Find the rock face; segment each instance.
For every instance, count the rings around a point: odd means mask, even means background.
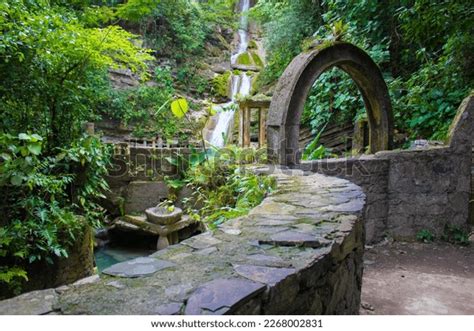
[[[54,299],[55,313],[70,314],[357,314],[359,310],[363,264],[362,259],[364,244],[363,212],[365,197],[358,186],[347,181],[318,174],[304,175],[301,171],[285,173],[278,169],[272,169],[278,183],[278,190],[268,197],[248,215],[227,222],[214,232],[199,235],[157,252],[149,257],[127,262],[111,268],[107,273],[115,276],[103,275],[98,282],[61,290]],[[47,313],[49,309],[29,310],[29,300],[18,297],[15,302],[9,301],[0,302],[0,312],[14,311],[18,313]]]

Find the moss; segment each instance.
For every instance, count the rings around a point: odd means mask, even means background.
[[[258,52],[253,52],[251,53],[253,61],[258,67],[263,67],[264,65],[262,59],[260,57],[257,53]]]
[[[258,47],[258,46],[255,40],[250,40],[248,47],[250,49],[257,49]]]
[[[251,57],[248,52],[241,54],[240,54],[237,59],[236,62],[237,64],[242,65],[253,65],[253,62]]]
[[[231,71],[226,71],[225,73],[218,75],[217,76],[213,78],[212,83],[214,94],[221,97],[228,97],[229,93],[229,84],[231,73]]]

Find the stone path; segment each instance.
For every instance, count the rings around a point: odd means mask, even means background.
[[[277,170],[274,174],[278,182],[278,191],[268,197],[247,216],[229,221],[213,233],[204,233],[157,252],[149,257],[140,258],[116,265],[104,271],[105,275],[90,281],[54,290],[41,291],[0,302],[0,314],[24,313],[33,314],[224,314],[342,314],[355,313],[359,310],[364,230],[362,217],[365,197],[359,187],[345,180],[314,174],[287,174]]]
[[[361,314],[474,314],[474,245],[467,247],[456,246],[443,243],[431,244],[409,243],[395,243],[376,246],[366,251],[364,258],[365,262],[362,292],[362,303]]]

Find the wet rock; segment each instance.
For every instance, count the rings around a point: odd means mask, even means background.
[[[337,205],[336,201],[346,201],[336,197],[340,194],[352,201],[363,197],[362,190],[353,195],[354,188],[346,181],[319,175],[310,175],[293,177],[283,173],[277,175],[280,188],[264,201],[255,214],[230,220],[216,231],[202,234],[157,252],[146,258],[141,258],[118,264],[103,273],[131,279],[112,279],[106,276],[96,282],[62,289],[54,310],[45,313],[79,314],[265,314],[354,314],[359,311],[364,229],[360,210],[353,212],[322,212],[320,207],[299,206],[296,201],[306,201],[309,193],[316,201],[321,197],[331,205]],[[293,202],[277,202],[278,194],[289,194]],[[19,304],[16,309],[23,312]]]

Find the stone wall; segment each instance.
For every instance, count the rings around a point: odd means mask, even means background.
[[[365,223],[366,239],[368,243],[377,242],[384,238],[383,237],[387,228],[388,204],[388,192],[387,192],[389,173],[389,161],[380,159],[372,155],[373,156],[362,156],[358,158],[327,159],[302,163],[299,168],[304,170],[347,179],[362,187],[366,195]]]
[[[387,234],[395,238],[413,240],[419,231],[425,229],[439,237],[443,232],[446,224],[463,228],[467,227],[469,215],[469,200],[472,195],[471,180],[472,154],[472,143],[474,127],[474,98],[468,97],[460,106],[450,131],[448,145],[417,150],[389,151],[379,152],[374,155],[355,158],[313,161],[304,163],[297,167],[305,170],[348,179],[361,186],[367,195],[366,222],[367,242],[377,242]]]
[[[188,157],[191,153],[190,148],[159,148],[131,147],[124,144],[116,144],[112,164],[107,181],[110,187],[110,192],[106,193],[107,199],[103,201],[103,205],[111,214],[116,215],[124,213],[131,213],[142,212],[146,209],[155,206],[160,202],[168,198],[169,190],[164,180],[165,177],[173,178],[178,175],[180,169],[175,165],[169,162],[170,157],[176,159],[178,155],[182,158]]]
[[[107,179],[111,187],[119,187],[127,184],[132,181],[139,181],[164,178],[162,177],[167,176],[173,177],[177,175],[179,170],[176,166],[169,162],[169,158],[177,158],[177,156],[185,158],[191,154],[191,150],[187,148],[157,148],[135,147],[130,147],[123,144],[119,144],[115,146],[115,152],[112,161],[112,166]]]
[[[470,214],[469,219],[470,219],[469,223],[472,225],[474,225],[474,139],[473,137],[472,152],[472,156],[471,175],[471,187],[470,206]]]
[[[192,315],[213,314],[357,314],[359,310],[363,267],[364,231],[363,209],[365,197],[360,187],[345,180],[317,174],[304,174],[300,171],[283,172],[278,170],[272,171],[278,182],[278,190],[268,197],[247,216],[231,220],[214,231],[196,236],[149,256],[118,264],[106,269],[100,278],[61,288],[30,293],[0,303],[0,314],[159,314],[163,315],[182,314]],[[269,169],[258,169],[260,173]]]

